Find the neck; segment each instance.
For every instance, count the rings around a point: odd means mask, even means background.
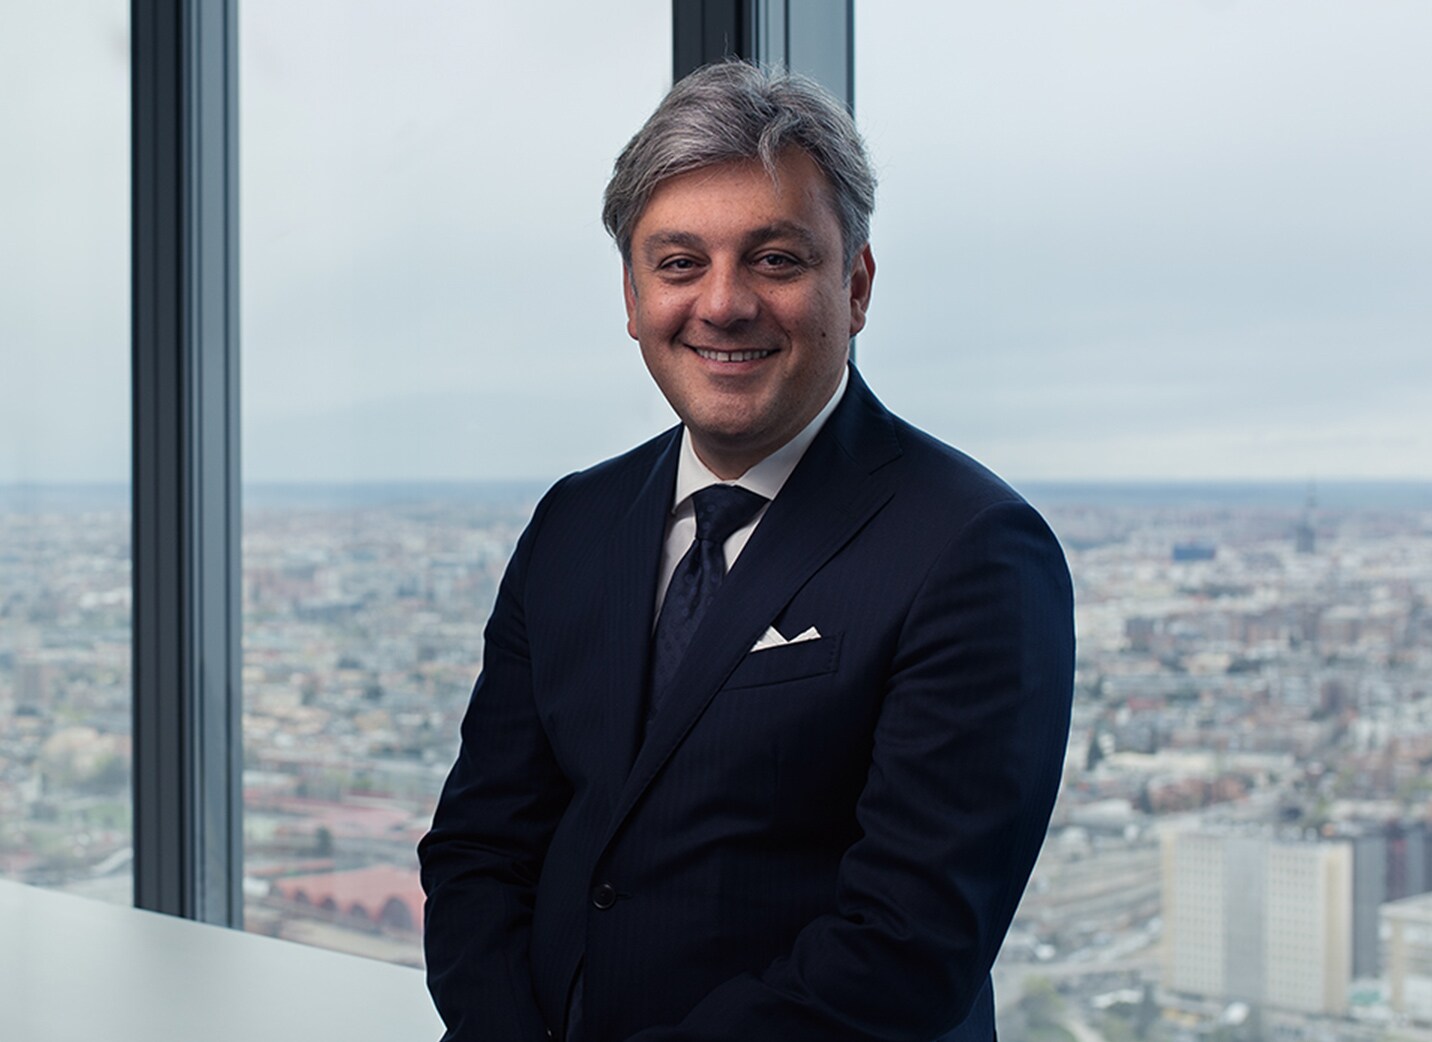
[[[765,453],[753,457],[749,454],[729,455],[714,451],[709,447],[701,444],[693,437],[692,448],[698,458],[711,472],[724,481],[731,481],[740,477],[769,453]]]

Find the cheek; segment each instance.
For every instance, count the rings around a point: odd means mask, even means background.
[[[783,322],[789,328],[801,330],[812,341],[823,342],[841,337],[849,321],[849,302],[845,294],[826,286],[819,292],[796,299],[783,301],[779,311]]]
[[[628,312],[627,328],[631,337],[643,343],[651,337],[654,327],[653,319],[650,308],[645,301],[638,301]]]
[[[675,365],[671,350],[663,346],[663,342],[655,341],[649,337],[642,337],[639,341],[641,356],[646,369],[659,388],[668,395],[673,391],[673,382],[679,371],[679,367]]]
[[[659,340],[668,339],[677,334],[682,327],[684,314],[681,302],[667,294],[663,294],[649,289],[637,300],[634,310],[630,313],[628,325],[632,335],[644,340]]]

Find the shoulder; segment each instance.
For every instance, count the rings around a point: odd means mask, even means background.
[[[996,530],[1006,523],[1035,532],[1051,544],[1057,542],[1039,514],[1014,487],[981,462],[893,414],[877,397],[853,367],[848,392],[822,434],[837,451],[820,454],[815,466],[859,475],[859,483],[872,482],[890,494],[881,515],[885,530],[899,533],[898,544],[907,551],[921,546],[926,552],[944,546],[968,529]]]
[[[893,447],[880,470],[896,490],[891,504],[903,514],[919,517],[948,533],[987,513],[997,516],[1026,514],[1038,518],[1037,512],[1010,483],[973,456],[944,442],[887,410],[862,383],[859,389],[867,428],[879,429],[881,438]]]
[[[534,521],[551,512],[562,514],[569,510],[586,511],[623,508],[635,501],[653,480],[660,480],[668,468],[674,481],[674,464],[681,428],[677,425],[626,452],[565,476],[548,489],[534,513]]]
[[[961,503],[975,511],[999,501],[1023,501],[1019,494],[993,471],[969,455],[923,431],[891,412],[867,385],[858,370],[851,368],[849,390],[828,423],[829,435],[857,469],[877,480],[891,481],[904,490],[951,504]]]
[[[517,544],[513,560],[522,571],[528,562],[578,549],[587,554],[595,536],[627,525],[635,509],[660,511],[662,503],[668,506],[674,485],[676,448],[679,444],[680,427],[672,428],[620,455],[564,476],[549,488],[539,500]]]
[[[918,525],[930,533],[931,545],[940,545],[942,557],[1005,559],[1022,567],[1044,562],[1056,573],[1068,575],[1060,542],[1044,518],[1015,488],[978,460],[899,419],[891,417],[902,449],[898,465],[904,476],[891,504],[910,528]]]
[[[891,414],[892,427],[901,449],[899,465],[907,484],[927,496],[950,504],[959,503],[972,514],[998,503],[1025,503],[1024,497],[984,463]]]
[[[632,449],[567,476],[566,483],[575,490],[605,488],[616,482],[643,481],[653,470],[666,461],[668,455],[679,447],[681,427],[677,425],[667,429]]]

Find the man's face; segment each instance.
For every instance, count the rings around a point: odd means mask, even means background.
[[[734,478],[790,440],[817,414],[837,386],[847,359],[849,338],[863,328],[875,266],[868,246],[862,248],[849,272],[843,269],[841,231],[825,177],[805,153],[794,149],[781,156],[774,181],[758,161],[731,161],[672,177],[658,186],[634,227],[625,291],[628,326],[655,381],[690,432],[697,455],[721,478]]]

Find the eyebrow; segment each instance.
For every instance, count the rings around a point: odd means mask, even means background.
[[[805,226],[789,221],[777,221],[754,229],[744,236],[743,247],[749,249],[772,240],[787,237],[796,239],[804,249],[819,260],[821,253],[816,237]],[[697,249],[704,247],[704,240],[694,233],[677,230],[662,230],[654,232],[643,239],[640,244],[641,253],[648,255],[653,251],[666,247],[675,247]]]
[[[802,247],[817,258],[820,254],[819,244],[814,234],[803,225],[788,221],[778,221],[753,230],[746,238],[748,246],[753,246],[778,238],[789,237],[798,240]]]
[[[703,244],[700,237],[692,233],[672,230],[655,232],[643,239],[640,244],[643,253],[648,253],[653,250],[668,247],[700,248]]]

